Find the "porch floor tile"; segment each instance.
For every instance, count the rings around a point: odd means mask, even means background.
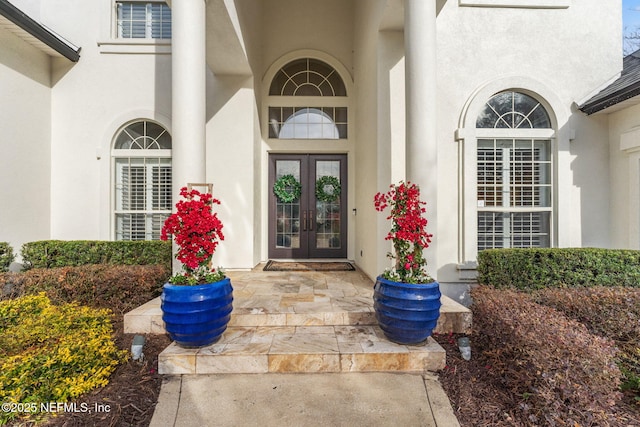
[[[173,343],[159,355],[159,373],[164,374],[186,374],[296,372],[381,372],[396,371],[420,373],[444,368],[446,352],[431,338],[419,346],[400,345],[389,341],[377,325],[373,309],[373,282],[359,270],[347,272],[264,272],[260,265],[251,271],[228,271],[234,290],[234,308],[229,326],[218,342],[200,349],[183,349]],[[159,297],[125,315],[125,333],[164,333]],[[470,332],[471,313],[468,309],[443,295],[441,313],[436,332]]]
[[[396,371],[420,373],[442,369],[445,363],[445,351],[431,338],[420,346],[406,346],[387,341],[377,326],[356,327],[342,326],[324,326],[306,327],[296,327],[294,331],[272,328],[267,333],[260,327],[229,327],[217,343],[198,349],[182,349],[173,342],[159,357],[159,373],[164,374],[186,374],[296,372],[381,372]]]
[[[234,290],[233,310],[229,326],[284,326],[337,325],[376,325],[373,307],[373,283],[362,271],[333,272],[263,272],[261,264],[250,271],[228,271]],[[164,333],[159,297],[126,314],[124,322],[125,333],[159,334]],[[443,295],[441,299],[441,314],[435,331],[439,333],[455,332],[460,333],[470,333],[471,325],[471,313],[469,309]]]

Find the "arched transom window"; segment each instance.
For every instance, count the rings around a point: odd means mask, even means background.
[[[171,137],[166,129],[157,123],[146,120],[139,120],[124,127],[116,136],[112,153],[114,160],[114,189],[115,201],[114,206],[115,240],[146,240],[159,239],[160,231],[165,220],[171,212],[172,200]]]
[[[477,164],[478,250],[498,248],[550,247],[552,242],[553,196],[553,168],[552,141],[549,137],[551,131],[541,132],[537,130],[551,129],[550,116],[542,104],[532,96],[514,91],[505,91],[497,94],[487,101],[476,122],[477,134]]]
[[[310,58],[304,58],[290,62],[279,70],[272,82],[270,88],[269,95],[276,96],[346,96],[346,88],[341,78],[334,68],[322,61]]]
[[[269,91],[269,138],[286,139],[346,139],[348,134],[348,119],[346,103],[347,94],[345,84],[336,70],[328,64],[320,60],[311,58],[303,58],[289,62],[277,72],[271,83]]]
[[[519,129],[546,128],[551,128],[549,116],[545,108],[534,98],[526,94],[513,91],[506,91],[494,95],[485,105],[484,109],[477,118],[476,128],[496,128]]]

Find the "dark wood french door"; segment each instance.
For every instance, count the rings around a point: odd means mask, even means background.
[[[271,154],[269,164],[269,258],[347,258],[347,219],[346,215],[347,197],[347,154]],[[283,201],[273,192],[274,185],[281,177],[291,175],[301,184],[300,196],[294,201]],[[292,187],[286,190],[292,192]]]

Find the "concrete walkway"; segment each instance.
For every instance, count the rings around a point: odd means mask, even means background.
[[[165,377],[150,427],[198,427],[209,426],[222,427],[331,426],[404,427],[423,426],[454,427],[459,426],[448,399],[435,375],[428,373],[421,375],[401,373],[333,373],[311,374],[233,374],[169,376]]]
[[[459,427],[449,401],[433,371],[444,366],[444,350],[432,339],[433,345],[402,347],[384,339],[375,319],[372,298],[374,282],[360,271],[336,272],[266,272],[259,266],[251,271],[229,272],[234,288],[234,310],[229,327],[219,342],[202,349],[179,349],[173,344],[159,356],[159,371],[165,375],[151,427],[186,426],[208,427],[283,426],[372,426],[426,426]],[[125,315],[125,333],[164,333],[159,300],[153,300]],[[437,331],[466,333],[471,326],[471,315],[468,309],[444,297]],[[423,352],[428,356],[416,358],[419,364],[408,363]],[[439,364],[426,363],[435,356]],[[319,343],[331,343],[318,350]]]

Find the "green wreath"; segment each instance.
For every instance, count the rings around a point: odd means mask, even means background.
[[[316,182],[316,200],[324,202],[333,202],[339,198],[341,193],[341,186],[339,181],[336,177],[332,176],[321,176]]]
[[[300,198],[302,186],[299,182],[293,175],[289,174],[281,177],[274,183],[273,187],[273,191],[276,196],[280,202],[285,203],[290,203]]]

